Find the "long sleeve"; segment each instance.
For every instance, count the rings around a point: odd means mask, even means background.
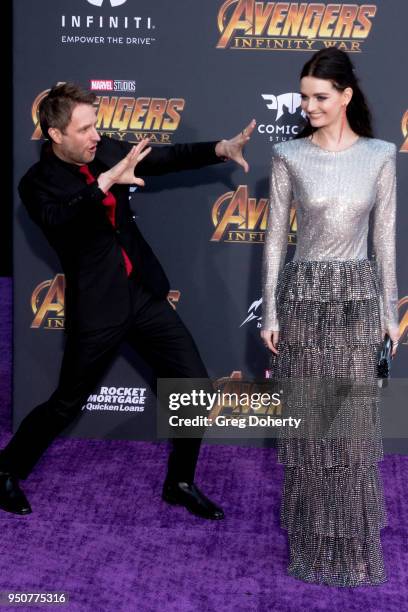
[[[395,245],[396,239],[396,146],[391,145],[390,152],[381,169],[378,177],[376,202],[374,206],[373,229],[373,249],[377,266],[381,297],[382,328],[389,333],[398,333],[398,296],[396,276],[396,249]]]
[[[285,162],[274,147],[272,157],[272,164],[270,182],[270,199],[268,221],[263,256],[263,311],[262,330],[279,331],[276,304],[276,291],[279,273],[283,266],[286,257],[290,216],[290,209],[292,198],[292,188],[291,179]]]
[[[44,227],[61,226],[70,222],[85,212],[88,207],[96,204],[99,205],[106,196],[99,188],[97,183],[86,185],[74,194],[62,199],[54,197],[35,181],[26,176],[20,182],[18,189],[21,199],[26,207],[32,219]]]
[[[194,169],[198,169],[205,166],[223,163],[224,160],[216,155],[215,148],[218,141],[211,142],[202,142],[182,144],[152,146],[151,152],[135,167],[135,176],[155,176],[175,172]],[[112,139],[113,143],[117,145],[122,156],[126,155],[133,145],[125,141],[116,141]]]

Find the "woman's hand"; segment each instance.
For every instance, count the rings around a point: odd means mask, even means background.
[[[277,355],[279,351],[276,349],[279,338],[279,331],[263,330],[262,329],[261,334],[260,334],[265,346],[275,354]]]
[[[399,343],[399,338],[400,334],[398,328],[397,330],[389,331],[385,332],[388,334],[392,341],[392,351],[391,355],[393,359],[396,355]]]

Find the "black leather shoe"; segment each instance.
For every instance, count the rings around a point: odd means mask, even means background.
[[[17,478],[8,473],[0,472],[0,508],[8,512],[21,515],[31,514],[32,510],[28,501],[25,495],[19,486]]]
[[[174,505],[182,505],[191,513],[202,518],[214,520],[219,520],[224,518],[224,514],[223,510],[206,497],[197,487],[194,483],[190,484],[185,482],[171,483],[165,482],[163,489],[162,499],[168,503]]]

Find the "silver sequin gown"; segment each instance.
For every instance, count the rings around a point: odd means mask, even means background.
[[[377,354],[383,331],[398,331],[396,274],[395,270],[396,146],[385,141],[361,137],[344,151],[329,152],[306,138],[281,143],[273,147],[269,220],[264,251],[263,276],[263,330],[280,330],[277,356],[272,356],[271,376],[279,380],[283,391],[283,409],[289,414],[302,418],[301,434],[285,431],[278,442],[278,458],[285,466],[285,480],[281,510],[281,524],[288,532],[290,553],[289,574],[302,580],[339,586],[379,584],[386,580],[379,530],[386,524],[382,483],[377,470],[382,451],[378,414],[378,389],[375,378]],[[285,265],[291,205],[296,207],[297,227],[297,245],[293,260]],[[367,259],[367,239],[371,223],[374,261]]]

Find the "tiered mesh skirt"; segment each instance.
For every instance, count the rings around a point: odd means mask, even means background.
[[[289,574],[305,581],[340,586],[370,585],[383,583],[386,579],[379,532],[386,523],[383,490],[377,463],[383,457],[379,417],[379,390],[376,377],[376,363],[381,337],[379,292],[374,266],[367,259],[347,261],[293,261],[284,266],[278,285],[277,300],[280,325],[279,354],[271,359],[271,376],[280,382],[284,415],[302,419],[299,428],[289,427],[283,431],[278,443],[278,459],[286,466],[280,524],[288,531],[290,553]]]

